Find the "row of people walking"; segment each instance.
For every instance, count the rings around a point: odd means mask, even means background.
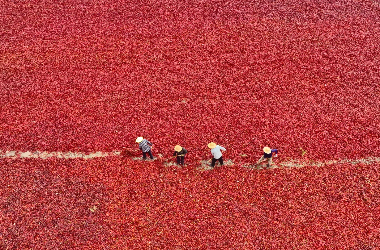
[[[223,156],[221,151],[226,151],[225,148],[212,142],[207,145],[211,149],[211,153],[213,157],[210,161],[211,161],[211,167],[214,168],[217,161],[219,161],[220,165],[223,165]],[[136,140],[137,143],[139,143],[139,148],[142,152],[143,158],[144,161],[147,157],[147,153],[151,157],[149,158],[154,159],[151,149],[153,145],[152,143],[142,137],[138,137]],[[263,149],[264,155],[257,161],[256,165],[261,163],[267,160],[267,168],[272,164],[272,158],[275,153],[274,157],[277,157],[278,149],[272,149],[268,147],[264,147]],[[176,158],[178,165],[184,165],[185,156],[188,152],[187,150],[179,145],[174,146],[174,152],[173,154]]]

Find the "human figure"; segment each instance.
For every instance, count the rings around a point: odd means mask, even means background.
[[[211,154],[213,155],[211,166],[213,169],[217,160],[218,161],[219,161],[221,166],[222,164],[223,166],[223,160],[221,150],[223,151],[227,151],[226,150],[225,148],[218,145],[212,142],[208,144],[208,146],[211,150]]]
[[[268,169],[272,163],[272,157],[273,153],[275,153],[275,157],[277,157],[278,150],[276,149],[272,149],[268,147],[264,147],[263,149],[264,153],[264,155],[260,158],[256,164],[257,165],[261,163],[262,162],[267,160],[268,161],[267,165]]]
[[[147,152],[152,160],[153,158],[153,156],[151,151],[152,143],[142,137],[138,137],[136,140],[137,143],[139,143],[139,149],[142,150],[143,158],[144,161],[146,158],[146,156]]]
[[[175,151],[173,155],[174,156],[176,156],[178,166],[179,165],[184,165],[184,161],[185,155],[186,155],[188,151],[184,148],[179,145],[176,145],[174,149]]]

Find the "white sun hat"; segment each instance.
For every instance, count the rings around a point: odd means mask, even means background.
[[[176,152],[180,152],[182,149],[183,148],[179,145],[176,145],[174,149]]]
[[[263,149],[264,153],[269,154],[271,153],[271,149],[268,147],[264,147]]]
[[[139,143],[143,141],[143,137],[138,137],[136,140],[137,143]]]
[[[208,144],[208,147],[211,149],[215,148],[217,145],[213,142],[212,142]]]

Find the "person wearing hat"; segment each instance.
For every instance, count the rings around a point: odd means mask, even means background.
[[[142,137],[138,137],[136,140],[137,143],[139,143],[139,149],[142,150],[143,156],[144,161],[146,158],[146,154],[147,152],[152,160],[153,158],[153,156],[151,150],[152,143]]]
[[[223,166],[223,160],[221,150],[223,151],[227,151],[226,150],[225,148],[218,145],[212,142],[208,144],[208,147],[211,149],[211,153],[213,156],[211,165],[213,169],[217,160],[218,161],[219,161],[221,166],[222,164]]]
[[[179,145],[176,145],[174,149],[175,151],[173,155],[173,156],[177,156],[177,164],[180,165],[184,165],[184,161],[185,155],[186,155],[188,151],[184,148]]]
[[[263,149],[264,153],[264,155],[260,158],[256,164],[257,165],[266,160],[268,161],[267,166],[267,168],[268,166],[269,168],[272,163],[272,157],[273,153],[275,153],[275,157],[277,157],[278,150],[276,149],[272,149],[268,147],[264,147]]]

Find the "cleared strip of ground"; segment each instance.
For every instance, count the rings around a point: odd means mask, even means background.
[[[58,152],[36,151],[4,151],[0,150],[0,158],[9,158],[13,159],[22,158],[39,158],[43,159],[54,158],[73,159],[77,158],[86,159],[90,159],[102,157],[108,157],[121,156],[123,151],[103,152],[93,152],[89,153],[79,152]],[[287,167],[321,166],[327,165],[348,163],[351,164],[371,164],[380,162],[380,157],[367,157],[369,158],[353,159],[345,159],[322,161],[309,161],[293,160],[284,162],[274,163],[270,168]],[[201,164],[204,170],[208,169],[206,161],[202,161]],[[257,168],[256,165],[243,164],[244,167],[251,168]],[[233,165],[237,163],[227,159],[226,160],[230,163],[225,165]],[[133,157],[134,160],[140,159],[140,157]],[[159,154],[160,158],[163,156]]]
[[[0,149],[0,158],[10,158],[14,159],[19,158],[43,158],[41,159],[56,158],[73,159],[77,158],[90,159],[94,158],[103,157],[116,156],[121,154],[121,152],[120,151],[108,152],[95,152],[91,153],[77,152],[57,152],[37,151],[33,151],[35,152],[29,151],[24,152],[18,151],[1,151]]]

